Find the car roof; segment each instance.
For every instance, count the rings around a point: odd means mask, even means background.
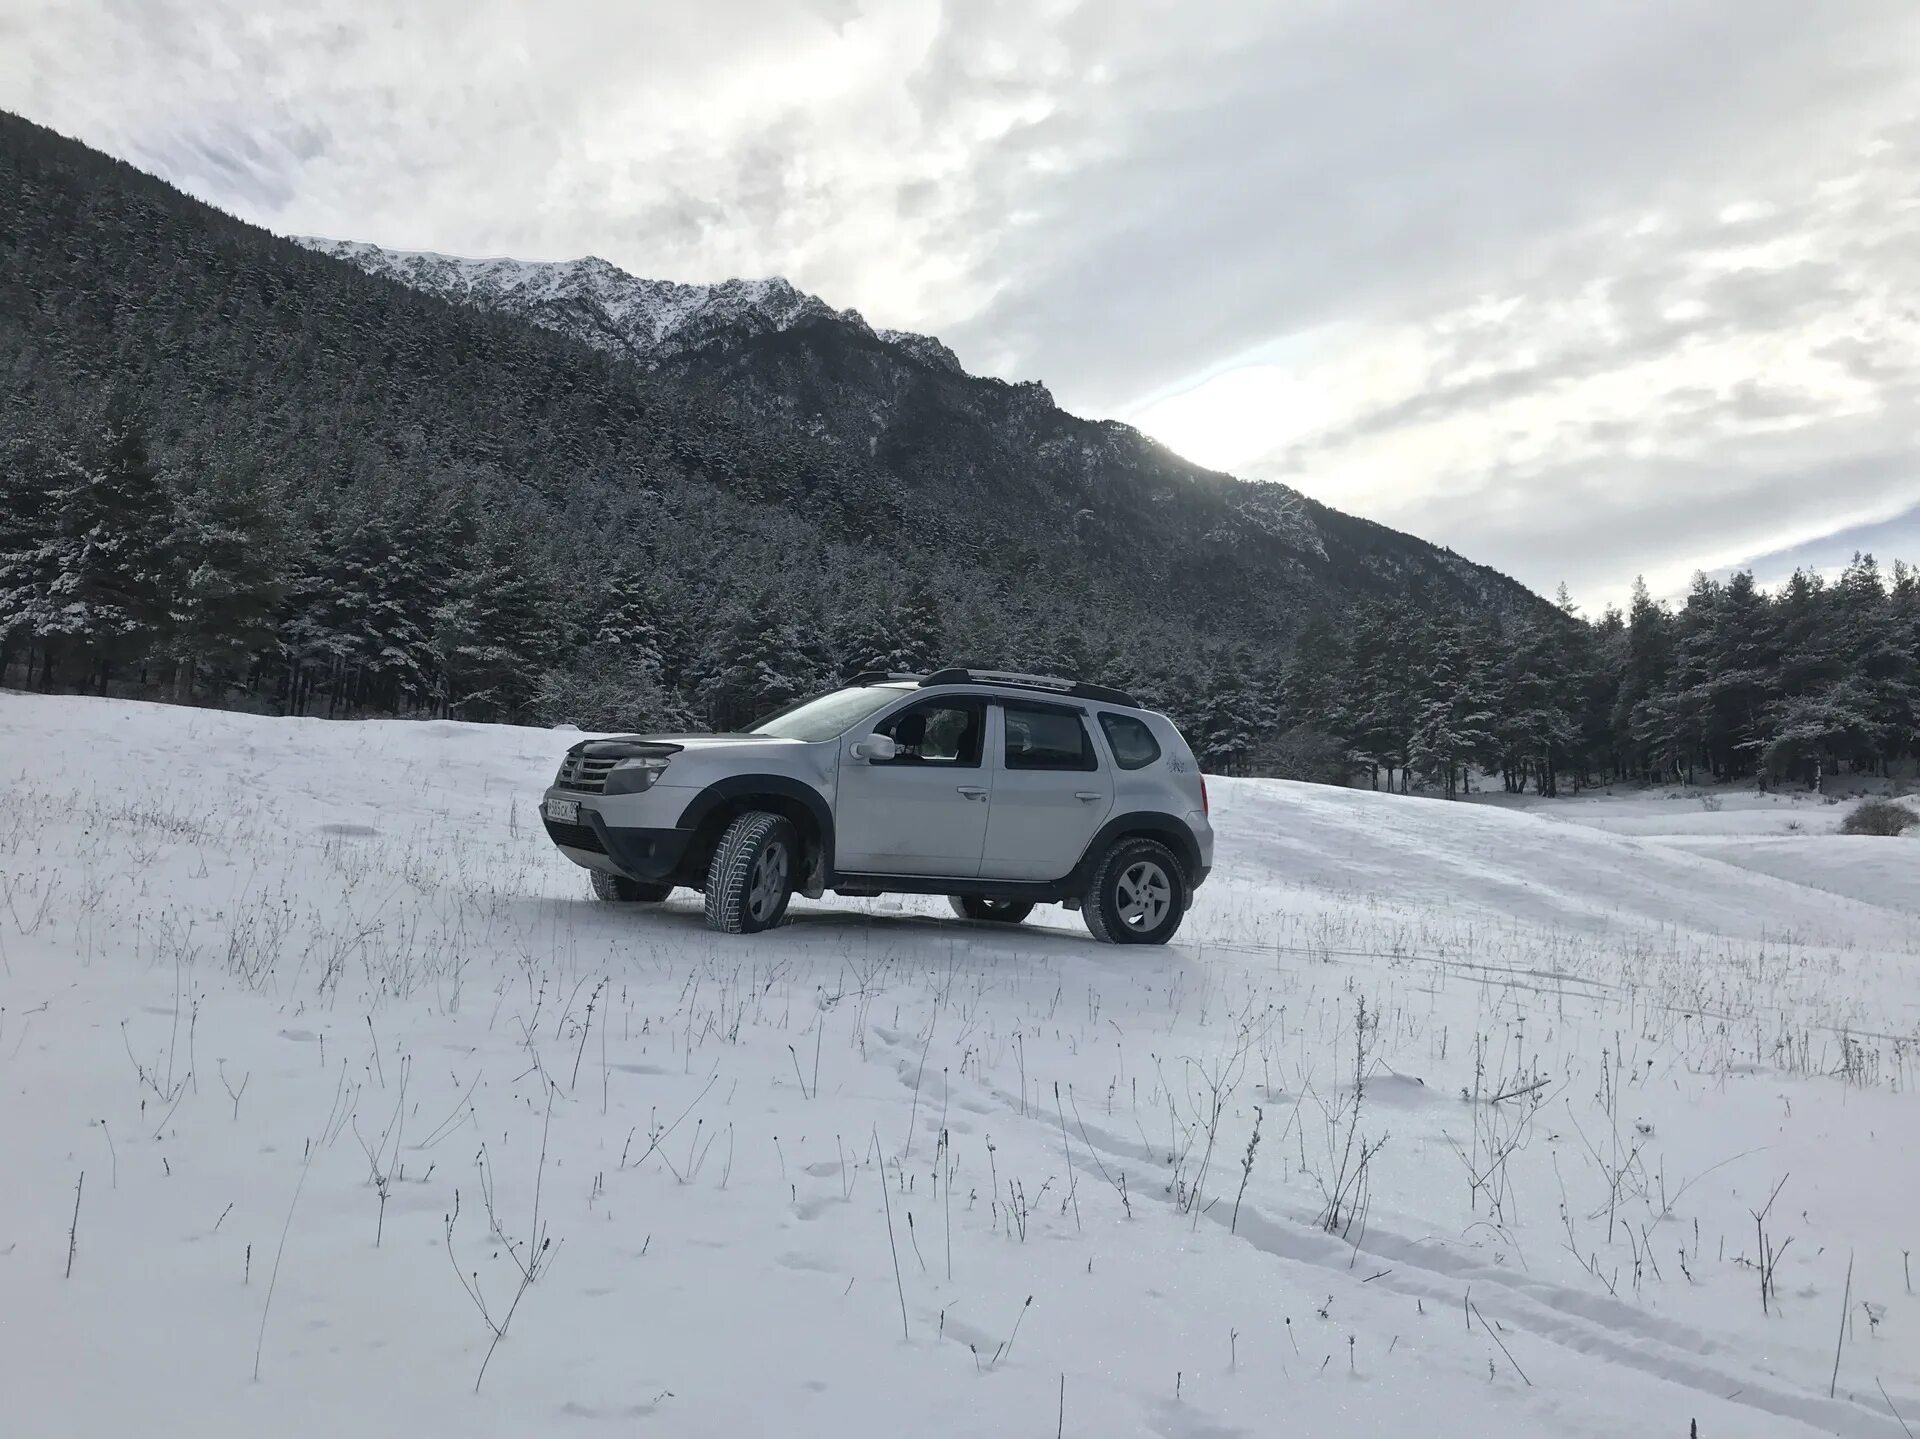
[[[955,666],[941,669],[931,674],[867,671],[850,678],[848,684],[865,687],[935,688],[957,686],[979,687],[995,693],[1033,693],[1060,699],[1086,700],[1137,710],[1145,708],[1131,695],[1115,688],[1064,677],[1000,670]]]
[[[1091,704],[1105,710],[1127,711],[1144,718],[1158,713],[1132,699],[1124,702],[1061,690],[981,679],[944,681],[935,687],[913,679],[888,679],[862,684],[855,680],[849,687],[892,690],[904,695],[924,692],[934,698],[942,691],[966,694],[978,692],[997,698],[1026,701],[1038,705],[1051,705],[1079,710]]]

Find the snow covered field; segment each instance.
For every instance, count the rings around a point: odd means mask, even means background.
[[[1063,912],[1012,933],[957,923],[930,901],[797,903],[792,925],[756,939],[710,937],[692,896],[652,912],[598,904],[540,833],[534,807],[566,737],[468,724],[292,722],[98,700],[0,695],[0,1433],[10,1436],[447,1434],[1448,1435],[1898,1436],[1920,1422],[1920,1305],[1909,1273],[1920,1236],[1920,842],[1837,837],[1838,810],[1793,807],[1801,832],[1650,798],[1524,811],[1249,781],[1214,782],[1221,865],[1172,948],[1100,948]]]

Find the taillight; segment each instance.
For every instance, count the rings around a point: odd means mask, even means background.
[[[1207,787],[1203,771],[1199,776],[1201,792],[1203,815],[1210,815],[1210,808]]]

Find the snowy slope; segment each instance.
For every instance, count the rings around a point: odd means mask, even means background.
[[[1920,913],[1920,887],[1913,884],[1917,839],[1891,844],[1872,837],[1842,835],[1839,828],[1858,797],[1834,800],[1804,789],[1756,793],[1750,788],[1717,786],[1690,790],[1622,790],[1616,793],[1593,792],[1564,801],[1544,801],[1534,796],[1487,796],[1484,802],[1581,827],[1657,841],[1662,847],[1743,869],[1806,889],[1822,891],[1906,914]],[[1778,884],[1763,886],[1777,892]]]
[[[952,922],[930,901],[802,904],[785,930],[745,941],[709,936],[688,896],[650,912],[598,905],[538,832],[533,804],[568,736],[477,725],[284,721],[93,699],[0,696],[0,1380],[7,1435],[591,1434],[1586,1435],[1896,1436],[1920,1418],[1920,1305],[1902,1277],[1920,1174],[1912,1084],[1920,1048],[1920,947],[1910,913],[1671,847],[1520,813],[1246,781],[1215,783],[1221,862],[1178,946],[1152,951],[1095,947],[1070,915],[1010,932]],[[1890,840],[1875,862],[1913,890],[1920,846]],[[1781,1185],[1765,1226],[1776,1264],[1762,1313],[1755,1219]]]
[[[932,337],[896,330],[874,331],[854,309],[837,310],[781,278],[733,279],[713,284],[687,284],[636,277],[595,256],[561,262],[536,262],[505,258],[470,259],[427,252],[390,251],[369,243],[293,236],[298,244],[450,300],[517,315],[590,344],[649,364],[712,343],[785,330],[808,319],[834,319],[883,341],[920,362],[960,372],[960,365],[948,347]]]

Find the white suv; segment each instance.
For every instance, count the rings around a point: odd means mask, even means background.
[[[867,896],[897,892],[947,895],[963,918],[1017,924],[1040,902],[1078,908],[1096,940],[1162,944],[1172,936],[1213,862],[1206,786],[1190,748],[1172,723],[1115,689],[1044,677],[950,668],[929,676],[867,674],[736,734],[647,735],[584,740],[571,748],[541,806],[548,834],[564,855],[590,871],[595,894],[606,900],[659,902],[678,885],[703,890],[709,926],[731,934],[761,931],[781,921],[792,893]]]

